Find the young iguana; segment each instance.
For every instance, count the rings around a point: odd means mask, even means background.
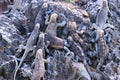
[[[97,70],[100,71],[99,68],[100,70],[100,68],[103,64],[105,59],[109,52],[109,48],[106,42],[105,38],[104,34],[105,36],[104,31],[104,29],[108,27],[114,28],[115,27],[111,25],[107,23],[106,23],[108,12],[109,11],[108,4],[107,0],[103,0],[102,8],[101,8],[100,12],[99,12],[97,17],[96,20],[96,25],[94,25],[95,30],[96,29],[95,33],[96,31],[96,40],[94,40],[98,42],[96,44],[95,42],[96,51],[98,52],[98,56],[100,59],[100,60],[97,66]]]
[[[38,36],[39,32],[40,24],[36,24],[33,31],[32,32],[29,38],[25,47],[25,51],[18,66],[15,70],[14,76],[14,80],[15,80],[16,75],[18,70],[21,66],[24,60],[28,54],[34,47],[34,45]]]
[[[48,25],[45,32],[48,34],[55,36],[56,36],[57,28],[57,27],[61,27],[65,26],[66,22],[66,21],[61,22],[63,23],[57,23],[57,19],[58,15],[57,13],[52,13],[50,17],[49,23],[48,20],[48,14],[46,17],[45,25],[46,23]]]
[[[99,71],[101,70],[99,70],[102,65],[103,65],[104,61],[106,58],[109,52],[109,48],[105,40],[104,32],[103,28],[104,29],[103,27],[98,27],[97,25],[93,27],[97,30],[95,31],[96,33],[96,39],[97,43],[95,43],[95,47],[97,52],[98,52],[98,56],[100,60],[99,61],[98,65],[97,66],[97,70]]]
[[[98,45],[95,47],[98,47],[98,54],[99,56],[97,57],[100,57],[100,60],[97,66],[97,70],[99,71],[100,67],[103,65],[104,61],[106,58],[109,52],[109,48],[105,40],[104,31],[105,30],[101,29],[101,27],[97,27],[96,30],[97,37],[98,35],[99,37]]]
[[[42,50],[43,49],[38,49],[36,53],[36,56],[34,62],[34,66],[35,64],[34,68],[32,78],[31,80],[41,80],[42,77],[43,79],[45,72],[45,63],[46,61],[43,56],[44,56],[44,54]]]
[[[96,23],[98,26],[99,27],[105,26],[103,25],[106,23],[108,12],[109,11],[108,4],[107,0],[103,0],[102,6],[101,9],[98,14],[96,19]]]
[[[51,47],[59,49],[63,48],[65,48],[63,47],[68,45],[66,40],[60,38],[56,36],[57,31],[57,27],[63,27],[66,23],[66,21],[61,22],[63,23],[58,23],[56,22],[58,15],[57,13],[52,13],[50,17],[49,23],[48,20],[48,15],[46,18],[45,24],[49,24],[48,25],[45,32],[46,32],[45,39],[46,37],[46,39],[49,43],[49,44]]]
[[[81,77],[85,77],[86,79],[84,80],[92,80],[90,77],[90,76],[84,64],[79,62],[72,62],[73,66],[73,67],[78,68],[78,69],[80,73]]]

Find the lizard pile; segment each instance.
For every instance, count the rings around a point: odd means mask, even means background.
[[[0,63],[0,79],[4,78],[8,80],[66,80],[115,80],[115,79],[119,80],[120,72],[119,73],[120,61],[119,55],[120,49],[119,51],[120,45],[120,37],[119,33],[115,38],[115,33],[117,33],[116,27],[111,24],[111,19],[115,17],[114,14],[118,15],[116,19],[119,25],[119,8],[116,5],[112,4],[110,0],[89,0],[91,1],[84,0],[64,1],[55,1],[49,0],[51,1],[37,0],[5,0],[9,2],[7,2],[3,5],[3,0],[0,3],[0,10],[6,8],[6,11],[1,12],[0,19],[0,55],[4,56],[9,54],[14,59],[6,61],[7,56],[0,58],[6,60],[4,61],[0,60],[3,63]],[[112,8],[115,8],[116,12],[117,13],[113,13]],[[10,69],[8,65],[12,65],[15,67]],[[10,29],[9,24],[15,28]],[[10,31],[11,36],[5,31]],[[2,27],[5,25],[6,29]],[[98,7],[98,3],[101,5]],[[95,10],[99,8],[101,10]],[[93,7],[93,10],[90,9]],[[12,70],[12,73],[9,71]],[[28,68],[27,70],[26,65]]]

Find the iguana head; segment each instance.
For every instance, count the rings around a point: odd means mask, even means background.
[[[58,15],[57,13],[52,13],[50,17],[50,21],[48,22],[52,23],[55,23],[57,19]]]
[[[77,25],[76,22],[73,22],[69,21],[68,24],[69,29],[70,27],[70,31],[76,30],[77,29]]]
[[[109,7],[108,6],[108,1],[107,0],[103,0],[103,2],[102,6],[105,8]]]
[[[41,59],[42,57],[43,59],[43,53],[42,49],[38,49],[36,55],[36,57]]]

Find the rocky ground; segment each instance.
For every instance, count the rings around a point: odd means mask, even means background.
[[[21,3],[20,0],[1,0],[0,3],[0,80],[120,80],[120,0],[52,0],[23,0]],[[20,61],[23,60],[23,62]]]

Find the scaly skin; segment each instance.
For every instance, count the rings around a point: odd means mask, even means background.
[[[98,50],[98,54],[100,58],[100,60],[97,66],[97,70],[99,71],[101,70],[99,70],[102,65],[103,65],[104,61],[106,58],[109,52],[109,49],[107,44],[105,40],[104,34],[104,30],[99,28],[97,28],[97,31],[96,31],[99,36],[98,46],[96,47],[100,48]]]
[[[45,35],[46,41],[48,41],[50,46],[54,48],[55,48],[59,49],[64,48],[65,45],[69,45],[67,44],[67,40],[66,42],[65,40],[60,38],[56,36],[57,31],[57,27],[63,27],[66,23],[66,21],[61,22],[63,23],[58,23],[56,22],[58,15],[56,13],[52,13],[50,17],[49,23],[48,20],[48,14],[46,18],[45,24],[49,24],[48,25],[45,32],[46,34]]]
[[[33,49],[34,43],[35,43],[38,36],[40,25],[38,24],[36,24],[34,29],[31,34],[29,39],[28,39],[27,43],[25,47],[25,51],[18,66],[15,70],[14,76],[14,80],[15,80],[16,75],[18,70],[21,66],[24,60],[27,56],[30,50],[31,51]]]
[[[34,62],[35,67],[34,68],[32,78],[31,80],[41,80],[42,77],[43,79],[45,72],[45,61],[46,61],[43,57],[43,53],[42,49],[38,49],[36,55]]]
[[[45,24],[49,24],[48,25],[45,32],[48,34],[55,36],[56,36],[56,31],[57,33],[56,29],[57,31],[57,27],[62,27],[67,23],[64,21],[61,23],[57,23],[57,20],[56,22],[58,15],[59,14],[54,13],[52,14],[51,14],[49,22],[48,21],[48,16],[45,22]]]
[[[105,26],[103,25],[106,23],[108,12],[109,11],[108,4],[107,0],[103,0],[102,8],[101,9],[98,14],[96,19],[96,23],[98,26],[99,27]]]
[[[109,9],[108,7],[108,3],[107,0],[103,0],[102,8],[101,9],[97,16],[96,21],[96,25],[94,25],[94,27],[96,30],[96,40],[99,42],[95,43],[96,45],[96,51],[97,51],[100,58],[99,62],[97,66],[97,71],[101,71],[99,70],[100,68],[103,64],[105,59],[109,52],[109,49],[105,40],[104,33],[104,29],[109,26],[106,26],[106,22]]]

